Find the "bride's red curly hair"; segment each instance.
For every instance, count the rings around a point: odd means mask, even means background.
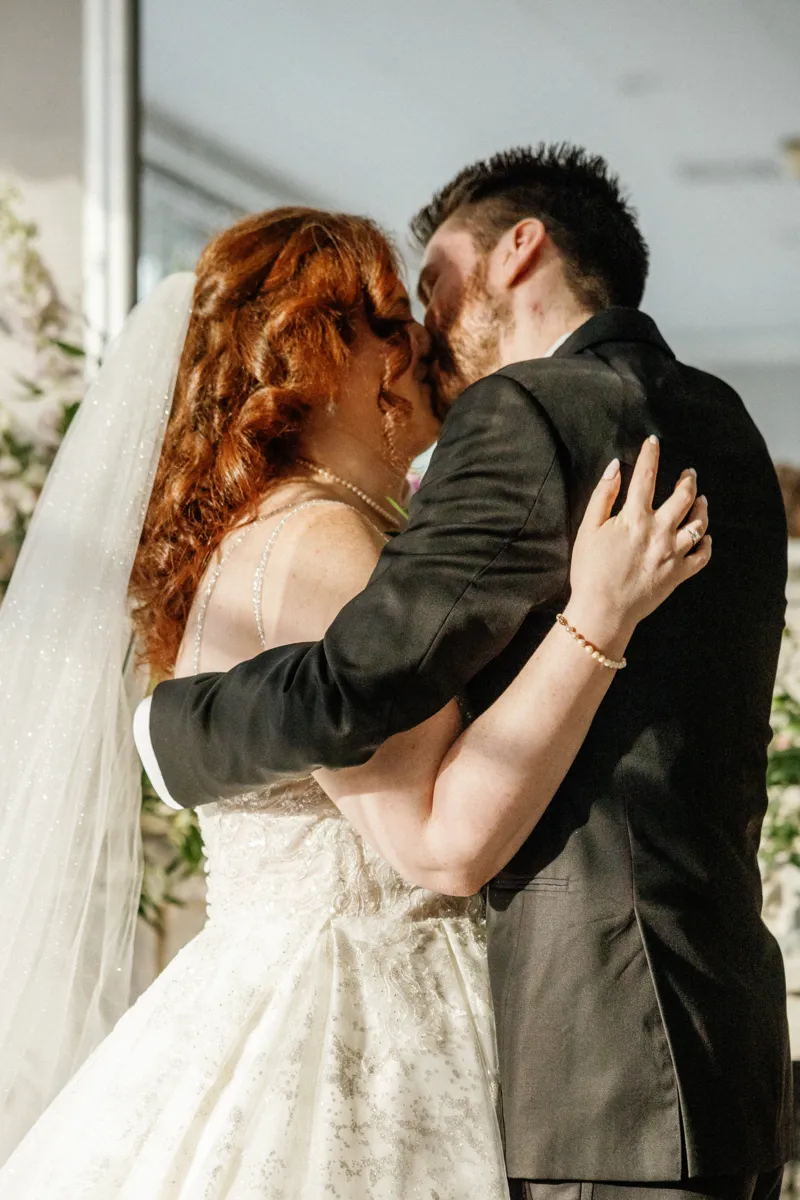
[[[403,414],[402,402],[392,395],[391,386],[410,365],[411,348],[405,323],[389,316],[401,268],[395,252],[379,228],[368,219],[298,207],[286,207],[248,217],[214,239],[199,258],[191,318],[179,366],[172,410],[130,582],[141,660],[160,676],[172,673],[195,593],[214,551],[232,527],[254,520],[267,492],[292,472],[308,412],[334,397],[363,322],[386,344],[385,367],[379,400],[390,436],[392,420]]]

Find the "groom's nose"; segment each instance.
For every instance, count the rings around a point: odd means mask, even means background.
[[[432,343],[431,337],[427,329],[418,322],[414,322],[412,329],[412,336],[414,343],[415,350],[419,357],[425,358],[430,355]]]

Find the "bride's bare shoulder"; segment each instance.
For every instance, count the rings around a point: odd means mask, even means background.
[[[292,516],[276,540],[268,561],[262,586],[261,602],[265,636],[269,645],[279,645],[294,641],[313,640],[321,637],[343,606],[363,589],[372,573],[386,538],[368,519],[348,504],[312,504]]]
[[[326,497],[314,496],[308,501],[297,505],[279,540],[315,554],[329,555],[338,559],[346,550],[357,556],[368,553],[375,557],[385,545],[386,537],[371,520],[351,504]]]
[[[307,490],[303,494],[272,495],[262,508],[261,519],[240,538],[233,532],[215,557],[216,564],[232,541],[236,540],[216,579],[203,621],[201,670],[224,670],[259,653],[262,647],[254,609],[254,599],[259,603],[263,636],[268,647],[320,638],[343,606],[366,585],[385,541],[382,534],[360,513],[347,504],[306,502],[328,499],[324,494]],[[176,675],[193,674],[193,653],[201,598],[205,592],[205,578],[195,599],[176,668]],[[254,598],[254,587],[263,564],[259,595]],[[284,516],[291,515],[278,529]]]

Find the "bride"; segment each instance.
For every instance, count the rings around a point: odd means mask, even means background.
[[[298,779],[209,806],[200,815],[210,874],[208,924],[124,1016],[138,884],[138,773],[130,720],[147,675],[225,670],[264,648],[319,637],[342,606],[365,585],[389,536],[400,527],[407,467],[438,433],[426,370],[427,334],[413,319],[395,256],[382,234],[364,219],[292,207],[248,218],[210,243],[192,276],[171,276],[134,312],[61,448],[0,616],[0,768],[3,788],[0,956],[0,1149],[10,1156],[0,1172],[0,1200],[287,1200],[506,1197],[480,888],[527,838],[569,768],[614,674],[556,627],[502,698],[465,730],[455,701],[421,727],[392,739],[365,766]],[[616,462],[599,482],[575,545],[568,621],[618,661],[636,624],[707,562],[707,514],[689,471],[659,511],[652,508],[659,447],[646,443],[620,515],[610,516],[621,482]]]

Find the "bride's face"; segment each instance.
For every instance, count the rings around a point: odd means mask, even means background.
[[[431,385],[428,377],[430,341],[427,331],[412,315],[408,294],[402,283],[398,280],[388,317],[405,325],[411,347],[411,358],[408,368],[389,388],[392,393],[406,401],[406,411],[393,423],[392,436],[394,450],[398,458],[409,462],[432,445],[439,433],[440,422],[434,412]],[[385,420],[378,403],[386,360],[386,344],[364,324],[356,341],[350,368],[344,381],[339,406],[341,414],[357,422],[363,435],[374,434],[383,440]]]

